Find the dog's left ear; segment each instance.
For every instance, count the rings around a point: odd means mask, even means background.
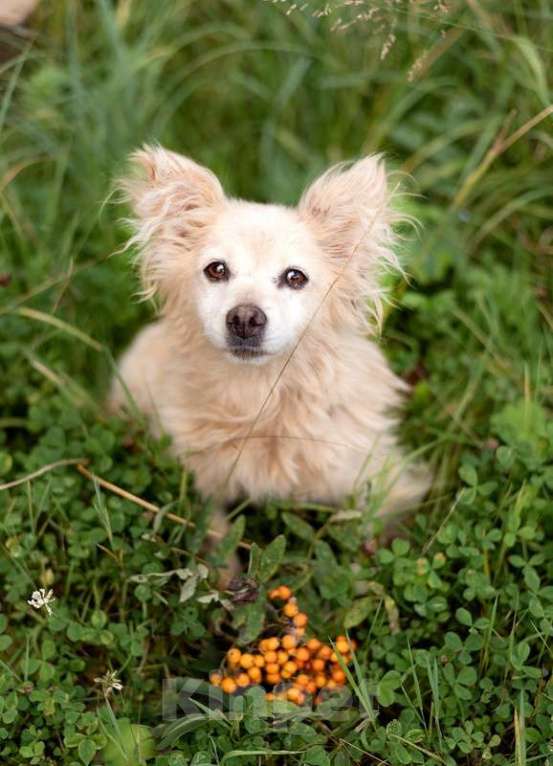
[[[392,247],[394,239],[392,224],[397,217],[391,205],[391,196],[384,164],[380,156],[373,155],[349,165],[344,164],[331,168],[306,189],[300,201],[298,209],[301,216],[312,230],[323,251],[328,257],[337,274],[343,272],[348,279],[343,280],[342,293],[349,287],[350,297],[354,299],[361,297],[372,298],[372,307],[377,317],[380,312],[380,298],[379,275],[382,270],[388,268],[401,268]]]
[[[145,146],[130,156],[131,173],[118,184],[134,213],[130,221],[135,233],[128,244],[138,246],[144,297],[150,297],[158,292],[164,300],[172,292],[189,254],[194,248],[198,240],[207,229],[225,200],[224,192],[218,179],[210,170],[181,155],[158,146]]]

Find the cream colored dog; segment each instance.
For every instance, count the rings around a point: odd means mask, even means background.
[[[123,357],[110,399],[117,410],[133,399],[157,431],[170,434],[174,451],[194,475],[200,492],[226,502],[245,497],[255,501],[277,498],[338,504],[352,494],[365,499],[368,485],[380,514],[402,510],[418,502],[429,483],[424,469],[407,465],[396,442],[394,412],[406,387],[390,369],[381,351],[369,338],[380,317],[383,297],[378,281],[383,270],[400,267],[393,251],[392,211],[384,166],[378,157],[368,157],[351,165],[331,169],[306,190],[297,208],[253,203],[227,197],[214,174],[187,158],[161,148],[146,147],[131,157],[140,172],[123,183],[134,211],[132,245],[138,247],[145,296],[160,296],[161,319],[142,330]]]

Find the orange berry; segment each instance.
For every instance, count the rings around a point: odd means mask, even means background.
[[[255,683],[260,683],[262,679],[262,674],[261,670],[257,667],[256,668],[255,666],[250,668],[247,672],[250,679]]]
[[[269,592],[269,597],[271,600],[275,600],[280,598],[280,588],[276,587],[278,588],[275,588]]]
[[[336,642],[336,648],[339,653],[343,655],[348,653],[350,648],[347,639],[343,638],[344,637],[339,637]]]
[[[281,650],[277,652],[277,655],[279,664],[283,665],[288,661],[289,657],[289,656],[288,652]]]
[[[273,651],[269,651],[265,653],[265,663],[274,663],[278,662],[278,657],[277,652]]]
[[[249,673],[239,673],[236,678],[236,684],[240,687],[246,687],[250,685],[250,678],[248,674]]]
[[[234,667],[239,664],[241,656],[241,651],[237,648],[232,648],[228,650],[226,657],[229,664]]]
[[[224,677],[221,682],[221,687],[224,692],[228,694],[232,694],[236,691],[237,687],[236,683],[233,678],[228,677]]]
[[[298,638],[302,638],[305,634],[305,627],[295,627],[294,632],[295,636]]]
[[[314,638],[313,638],[308,641],[306,645],[308,650],[312,653],[313,653],[317,652],[320,648],[321,647],[321,643],[318,639]]]
[[[310,681],[310,679],[308,675],[303,673],[298,675],[295,681],[295,684],[301,687],[307,687]]]
[[[288,700],[297,704],[303,704],[305,697],[301,690],[294,687],[287,690],[286,695]]]
[[[260,655],[254,655],[254,663],[257,668],[261,668],[264,667],[266,659]]]
[[[308,617],[305,613],[299,612],[293,618],[294,625],[299,628],[302,628],[306,626],[308,621]]]
[[[328,680],[325,688],[328,689],[333,689],[337,688],[337,683],[333,679],[329,679],[331,680]]]
[[[268,651],[275,651],[279,648],[280,644],[280,640],[276,637],[271,637],[267,639],[266,640],[266,646]]]
[[[317,688],[323,688],[326,684],[328,679],[327,678],[324,674],[320,673],[320,674],[316,675],[314,681]]]
[[[291,675],[292,675],[297,672],[297,665],[294,661],[289,661],[284,664],[283,668],[283,672],[285,672]]]
[[[322,645],[319,650],[317,656],[320,658],[327,660],[329,659],[332,653],[332,649],[328,646],[326,645]]]
[[[246,653],[241,656],[240,661],[240,666],[246,670],[254,666],[254,658],[252,654]]]
[[[292,593],[291,589],[287,586],[283,585],[281,585],[279,589],[279,597],[283,600],[287,601],[292,597]]]
[[[271,692],[267,692],[265,695],[265,699],[268,701],[270,701],[274,700],[274,696],[276,696]]]
[[[283,608],[283,612],[287,617],[291,618],[295,617],[298,613],[299,609],[296,603],[290,600]]]
[[[291,650],[296,646],[297,642],[296,638],[292,634],[287,634],[282,638],[281,643],[282,647],[287,650]]]
[[[317,659],[312,660],[311,665],[313,671],[317,672],[321,672],[324,670],[325,666],[325,661],[319,658]]]
[[[278,674],[280,670],[280,667],[278,663],[270,663],[265,666],[265,668],[267,675],[271,675]]]
[[[210,682],[212,685],[217,687],[221,685],[222,677],[221,673],[216,672],[212,672],[209,677]]]
[[[266,682],[271,685],[275,686],[279,684],[281,680],[281,678],[279,674],[267,674],[266,678]]]
[[[303,662],[307,662],[310,658],[310,654],[307,648],[303,647],[299,647],[296,651],[295,656],[297,660]]]
[[[346,679],[346,675],[345,674],[340,668],[333,670],[332,674],[332,678],[337,684],[341,685],[345,684]]]
[[[338,658],[336,653],[333,651],[330,656],[330,660],[332,663],[336,663],[338,662]]]
[[[317,686],[315,682],[316,681],[310,681],[307,686],[307,691],[311,694],[315,694],[317,690]]]

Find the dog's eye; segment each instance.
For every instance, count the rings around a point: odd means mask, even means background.
[[[210,281],[221,281],[229,279],[229,272],[227,267],[225,263],[220,261],[213,261],[204,269],[204,273]]]
[[[281,276],[280,282],[283,286],[284,284],[293,289],[302,289],[308,281],[308,277],[303,272],[298,269],[292,268],[288,268]]]

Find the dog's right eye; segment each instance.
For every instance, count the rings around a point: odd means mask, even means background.
[[[210,281],[221,281],[229,279],[229,272],[227,267],[225,263],[220,261],[213,261],[204,269],[204,273]]]

